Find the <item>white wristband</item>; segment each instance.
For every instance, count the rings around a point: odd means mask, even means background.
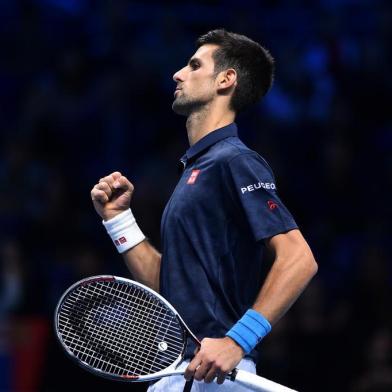
[[[145,238],[143,233],[138,226],[130,208],[111,219],[102,222],[116,247],[119,253],[122,253],[142,242]]]

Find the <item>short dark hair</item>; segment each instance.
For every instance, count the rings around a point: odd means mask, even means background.
[[[268,92],[273,83],[274,73],[274,60],[270,53],[258,43],[243,35],[229,32],[224,29],[217,29],[208,32],[197,39],[196,44],[197,49],[203,45],[208,44],[214,44],[220,47],[214,52],[213,57],[215,63],[214,68],[216,74],[226,69],[231,68],[235,69],[237,73],[237,84],[230,103],[230,108],[237,113],[255,103]]]

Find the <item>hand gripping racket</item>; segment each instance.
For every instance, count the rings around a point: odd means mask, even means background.
[[[62,296],[57,306],[55,314],[55,327],[58,339],[69,356],[85,369],[97,375],[114,380],[137,382],[154,380],[168,375],[183,375],[185,371],[177,370],[178,365],[182,362],[187,343],[189,338],[200,345],[199,341],[189,329],[172,305],[161,296],[149,288],[137,282],[114,276],[95,276],[80,281],[71,286]],[[273,392],[288,392],[293,390],[266,379],[244,371],[235,369],[226,377],[232,381],[256,391]]]

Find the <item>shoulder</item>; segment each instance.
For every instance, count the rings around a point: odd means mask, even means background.
[[[215,144],[210,151],[213,155],[215,160],[219,161],[229,163],[231,160],[241,156],[254,155],[259,155],[255,151],[251,149],[247,146],[237,137],[229,137]]]
[[[254,169],[264,170],[269,172],[273,175],[272,169],[264,157],[263,157],[255,151],[246,146],[238,137],[230,137],[215,145],[212,152],[217,163],[223,168],[227,170],[244,167],[248,167]]]

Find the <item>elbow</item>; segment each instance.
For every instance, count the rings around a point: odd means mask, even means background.
[[[308,246],[305,247],[298,247],[296,252],[289,257],[285,258],[278,258],[276,266],[283,271],[292,269],[296,271],[302,275],[309,282],[316,274],[318,270],[318,265],[314,257],[312,252]]]
[[[317,274],[318,270],[318,265],[311,251],[309,249],[309,253],[305,259],[305,268],[309,277],[309,279],[311,279]]]
[[[293,262],[301,272],[305,279],[309,281],[317,274],[318,270],[318,265],[310,248],[306,243],[302,246],[297,248],[297,252],[295,252],[295,256],[293,258]]]

